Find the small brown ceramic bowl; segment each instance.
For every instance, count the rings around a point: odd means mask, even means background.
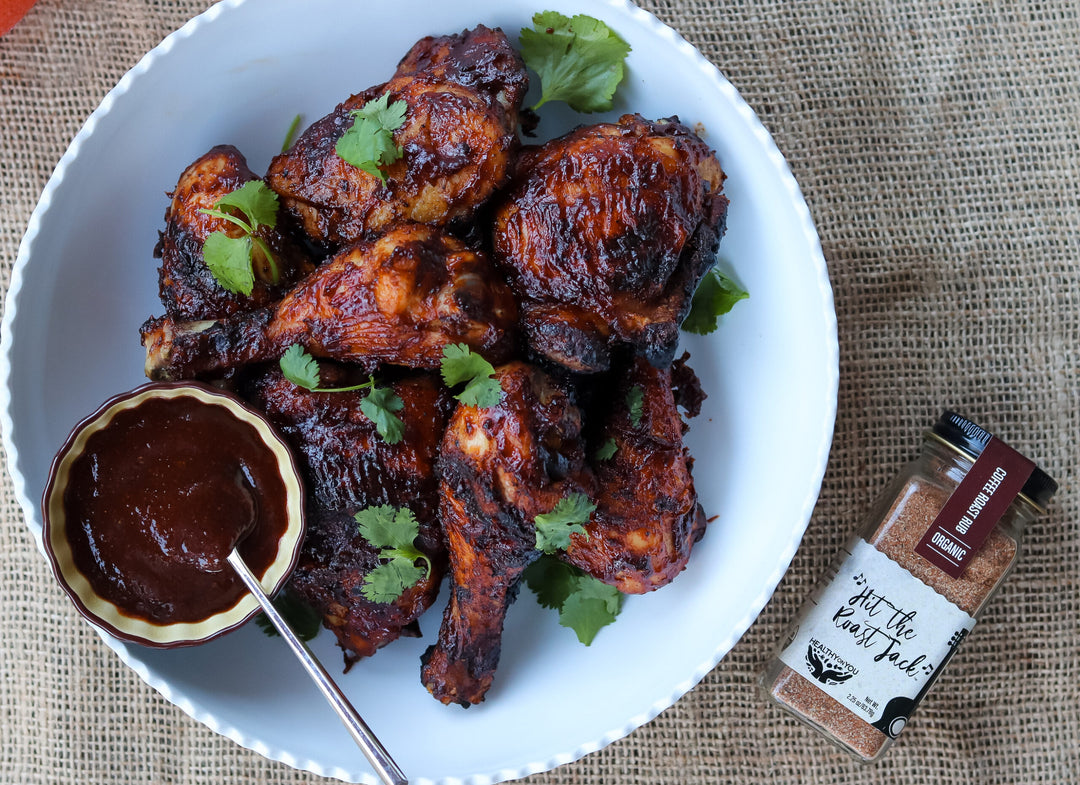
[[[262,416],[228,393],[199,384],[179,384],[149,384],[113,398],[76,426],[54,459],[43,497],[43,543],[56,578],[85,618],[119,638],[154,647],[169,648],[203,643],[240,626],[260,609],[224,559],[234,544],[270,596],[281,588],[296,565],[304,533],[304,491],[290,448]]]

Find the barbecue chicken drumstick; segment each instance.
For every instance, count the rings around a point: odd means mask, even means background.
[[[702,140],[675,119],[650,123],[638,115],[625,115],[617,122],[583,127],[543,145],[522,151],[513,182],[495,210],[494,251],[496,262],[506,270],[521,304],[523,326],[532,350],[577,372],[593,372],[607,369],[613,344],[627,344],[659,367],[671,364],[678,339],[678,330],[699,281],[713,263],[726,218],[727,200],[721,192],[725,176],[714,154]]]
[[[529,82],[524,63],[501,31],[481,26],[460,34],[420,39],[404,57],[390,81],[351,97],[304,132],[291,149],[272,160],[266,181],[280,195],[286,208],[298,217],[308,234],[323,245],[334,246],[369,237],[405,220],[439,226],[466,220],[507,180],[518,143],[517,133],[518,113]],[[405,123],[392,134],[402,154],[400,159],[382,168],[386,181],[343,160],[334,150],[340,138],[353,126],[352,112],[387,93],[390,102],[406,102]]]
[[[563,496],[576,492],[593,493],[592,477],[584,460],[580,414],[565,391],[541,370],[517,361],[496,371],[504,393],[501,403],[487,410],[461,404],[451,418],[440,452],[440,510],[449,548],[451,592],[437,642],[423,656],[422,681],[435,698],[446,704],[472,705],[481,702],[491,683],[499,660],[504,619],[525,567],[541,554],[536,548],[535,515],[550,512]]]
[[[232,293],[221,286],[207,267],[203,254],[204,243],[212,233],[222,232],[231,237],[240,237],[241,229],[227,220],[202,213],[201,209],[213,209],[218,200],[257,178],[240,152],[234,146],[222,145],[213,148],[186,168],[180,177],[165,215],[166,225],[154,254],[162,260],[159,270],[159,294],[168,316],[177,320],[192,320],[224,317],[237,312],[265,306],[279,299],[291,285],[314,268],[305,251],[287,235],[276,229],[260,226],[256,234],[271,251],[276,272],[257,245],[253,247],[255,279],[251,295]]]
[[[616,452],[605,460],[595,460],[598,492],[597,508],[583,534],[571,534],[571,546],[559,557],[626,594],[642,594],[668,584],[686,566],[693,546],[704,534],[706,520],[695,491],[691,470],[693,461],[683,444],[684,427],[673,392],[672,369],[658,369],[641,357],[635,358],[615,386],[613,405],[601,431],[601,440],[612,439]],[[692,373],[677,362],[675,371],[685,376]]]
[[[308,490],[307,530],[299,562],[287,588],[321,614],[324,625],[336,635],[348,666],[402,635],[418,635],[417,619],[434,602],[447,563],[444,539],[438,520],[438,483],[434,460],[454,401],[445,387],[428,375],[405,379],[390,385],[404,406],[397,414],[405,426],[401,440],[391,445],[378,435],[374,424],[360,411],[361,392],[311,392],[295,386],[276,369],[260,377],[246,393],[252,404],[263,411],[291,445]],[[392,603],[374,602],[363,596],[364,579],[379,564],[378,551],[359,534],[354,514],[364,508],[382,505],[410,508],[419,523],[418,549],[429,556],[434,569]],[[323,380],[327,385],[344,386],[351,381],[338,370],[324,363]]]
[[[358,363],[370,371],[382,363],[428,369],[438,368],[445,345],[462,342],[495,363],[507,358],[512,349],[516,309],[512,294],[491,268],[486,256],[437,229],[413,224],[396,227],[378,239],[349,246],[305,278],[274,306],[216,321],[181,323],[168,319],[151,320],[142,326],[143,344],[147,351],[146,372],[151,379],[167,380],[209,376],[247,363],[278,359],[291,344],[300,344],[314,356]]]

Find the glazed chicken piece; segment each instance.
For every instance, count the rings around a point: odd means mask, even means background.
[[[422,681],[433,696],[445,704],[473,705],[482,701],[491,684],[499,660],[504,619],[524,569],[541,554],[536,548],[535,515],[550,512],[562,498],[575,491],[593,495],[593,478],[584,460],[580,414],[567,393],[540,369],[517,361],[496,371],[504,393],[501,403],[489,409],[460,405],[451,417],[439,458],[441,516],[449,547],[451,592],[437,642],[423,656]]]
[[[289,589],[321,614],[325,626],[336,634],[348,666],[402,635],[418,635],[417,618],[434,602],[446,565],[446,550],[438,515],[438,481],[435,469],[436,454],[454,402],[448,391],[432,377],[424,376],[401,380],[390,385],[404,406],[397,414],[405,426],[402,440],[395,444],[385,442],[359,407],[364,392],[321,393],[297,388],[276,369],[259,378],[246,394],[252,404],[263,411],[291,445],[308,490],[308,528],[298,565],[290,580]],[[409,507],[420,525],[417,547],[431,557],[434,570],[393,603],[375,603],[362,596],[364,578],[379,564],[378,553],[359,533],[354,514],[369,506]],[[323,368],[324,384],[342,386],[350,381],[339,369]]]
[[[725,222],[728,201],[721,192],[725,176],[714,154],[702,140],[675,119],[650,123],[638,115],[624,115],[618,122],[583,127],[543,145],[522,151],[513,182],[495,210],[494,247],[495,261],[507,271],[521,304],[522,324],[532,350],[576,372],[597,372],[609,367],[612,346],[625,343],[660,368],[672,363],[680,328],[697,285],[713,263]]]
[[[693,546],[704,534],[706,520],[696,494],[691,471],[693,460],[683,445],[684,424],[679,413],[673,387],[673,373],[694,416],[703,396],[692,372],[679,360],[672,368],[658,369],[639,356],[622,374],[611,397],[604,400],[611,410],[600,432],[601,443],[611,438],[616,451],[609,459],[594,459],[598,486],[597,508],[583,534],[571,534],[571,545],[560,558],[626,594],[643,594],[668,584],[686,566]]]
[[[146,375],[153,380],[171,380],[210,376],[248,363],[278,359],[291,344],[301,344],[315,357],[355,362],[370,371],[383,363],[416,368],[438,369],[445,345],[462,342],[495,363],[506,359],[512,350],[516,308],[511,292],[493,271],[487,257],[438,229],[412,224],[395,228],[378,239],[346,248],[303,280],[274,306],[215,321],[181,323],[168,319],[151,320],[142,326],[142,338],[147,352]]]
[[[524,63],[502,32],[481,26],[460,34],[420,39],[404,57],[390,81],[353,96],[306,130],[291,148],[271,162],[266,180],[314,239],[329,247],[369,237],[405,220],[439,226],[465,221],[506,182],[519,143],[517,136],[518,110],[529,83]],[[390,102],[403,101],[408,105],[403,126],[392,133],[402,152],[402,158],[383,168],[387,182],[341,159],[334,150],[338,141],[354,123],[352,112],[388,92]]]
[[[227,220],[202,213],[201,209],[213,209],[219,199],[258,178],[248,166],[245,157],[233,146],[216,146],[187,167],[180,177],[165,214],[166,227],[154,252],[161,261],[159,272],[159,294],[168,316],[177,320],[192,320],[224,317],[237,312],[265,306],[277,300],[300,278],[315,268],[305,251],[284,232],[263,226],[255,233],[270,249],[276,268],[276,274],[261,251],[255,246],[255,282],[250,296],[230,292],[219,284],[207,266],[203,256],[203,246],[208,236],[220,231],[232,237],[240,237],[243,230]]]
[[[346,672],[360,659],[371,656],[384,646],[401,637],[420,637],[418,618],[435,602],[445,567],[443,563],[433,560],[438,566],[391,603],[372,602],[362,595],[364,580],[379,564],[378,551],[357,534],[357,523],[352,513],[309,506],[307,513],[308,531],[297,566],[287,585],[287,590],[321,615],[323,626],[333,632],[343,653]]]
[[[401,441],[391,445],[378,434],[373,422],[361,411],[360,404],[368,391],[314,392],[299,387],[288,381],[276,367],[262,375],[245,390],[245,397],[269,419],[290,444],[305,480],[305,488],[316,504],[325,509],[353,510],[372,505],[400,505],[407,501],[420,521],[435,522],[438,505],[438,483],[435,462],[449,416],[456,402],[436,377],[426,374],[408,377],[383,385],[391,388],[404,405],[396,414],[405,427]],[[347,367],[321,363],[321,384],[325,387],[340,387],[366,380]],[[434,522],[430,531],[422,526],[422,535],[430,550],[443,538]]]

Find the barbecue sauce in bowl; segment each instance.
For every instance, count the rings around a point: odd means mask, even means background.
[[[149,385],[133,397],[111,402],[81,424],[58,455],[46,497],[46,547],[58,578],[82,612],[114,633],[154,645],[177,645],[207,639],[241,623],[250,613],[241,606],[254,602],[225,559],[234,545],[257,576],[283,581],[293,566],[300,538],[296,518],[302,519],[302,493],[290,453],[264,419],[221,392],[193,385]]]

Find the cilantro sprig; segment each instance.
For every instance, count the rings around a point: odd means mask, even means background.
[[[494,376],[495,368],[479,354],[474,352],[464,343],[448,345],[444,347],[440,367],[442,378],[449,388],[465,382],[465,388],[454,397],[464,404],[481,408],[489,408],[497,405],[501,400],[503,392],[500,383]]]
[[[559,610],[560,624],[573,630],[582,644],[590,645],[601,628],[614,622],[621,609],[624,595],[616,589],[583,572],[578,568],[550,556],[543,556],[527,568],[524,577],[527,585],[535,594],[539,603],[545,607]]]
[[[239,227],[244,233],[239,237],[232,237],[222,231],[211,233],[204,242],[203,253],[205,262],[219,284],[230,292],[250,296],[254,287],[253,252],[256,247],[265,259],[269,270],[269,283],[276,284],[280,279],[279,269],[273,255],[264,240],[255,234],[261,226],[276,227],[278,202],[277,195],[260,180],[250,180],[236,190],[219,198],[212,209],[200,209],[201,213],[227,221]],[[241,213],[243,218],[228,210],[230,208]]]
[[[536,536],[536,549],[543,551],[543,555],[525,570],[525,580],[543,606],[560,610],[560,625],[572,628],[581,643],[589,646],[600,629],[613,622],[620,610],[623,596],[618,590],[588,575],[578,568],[564,563],[553,557],[558,551],[566,550],[571,545],[570,536],[575,533],[585,533],[584,524],[588,522],[596,506],[584,493],[571,493],[560,500],[549,513],[535,516]]]
[[[640,423],[643,415],[644,405],[644,390],[642,386],[638,385],[634,385],[628,392],[625,398],[625,401],[629,411],[629,416],[631,425],[636,428]]]
[[[526,64],[540,76],[542,96],[531,109],[535,110],[548,101],[562,100],[577,111],[590,113],[610,110],[613,105],[612,99],[616,88],[624,76],[624,60],[632,48],[602,21],[586,15],[576,15],[571,18],[554,11],[545,11],[533,15],[533,29],[523,28],[519,35],[520,50]]]
[[[284,592],[273,600],[274,606],[301,640],[310,641],[316,637],[321,627],[322,617],[316,610],[290,592]],[[266,635],[270,637],[280,636],[278,631],[263,612],[255,617],[255,622]]]
[[[372,546],[379,549],[380,564],[365,576],[361,590],[364,597],[372,602],[391,603],[397,600],[405,590],[413,586],[429,574],[432,567],[429,557],[414,546],[414,542],[419,533],[419,525],[412,511],[407,507],[396,508],[390,505],[367,507],[354,515],[360,535]],[[418,561],[423,562],[422,566],[416,566]]]
[[[286,152],[292,145],[296,135],[296,133],[300,126],[302,121],[302,116],[298,114],[294,116],[284,138],[281,150],[282,153]]]
[[[705,335],[711,333],[717,329],[719,318],[730,311],[738,301],[749,298],[749,294],[724,273],[713,267],[703,278],[693,296],[690,311],[681,326],[683,330],[694,334]]]
[[[393,139],[393,132],[404,125],[408,105],[402,99],[389,104],[389,92],[368,102],[362,108],[352,111],[354,123],[337,142],[335,148],[337,155],[348,163],[378,178],[385,184],[387,179],[381,168],[402,158],[403,150]]]
[[[320,371],[317,361],[299,344],[289,346],[278,362],[286,379],[298,386],[314,392],[343,392],[367,390],[368,394],[360,401],[361,412],[375,424],[377,432],[386,443],[393,444],[400,442],[404,434],[404,423],[395,413],[403,409],[405,403],[389,388],[377,387],[374,377],[369,375],[368,381],[350,386],[331,388],[320,387]]]
[[[560,550],[565,550],[569,547],[571,533],[585,533],[584,524],[588,522],[592,512],[597,508],[584,493],[571,493],[559,501],[549,513],[536,515],[534,520],[536,532],[536,549],[548,554],[552,554]]]
[[[618,445],[613,437],[610,437],[597,448],[593,454],[594,459],[598,461],[605,461],[610,459],[615,455],[618,450]]]

